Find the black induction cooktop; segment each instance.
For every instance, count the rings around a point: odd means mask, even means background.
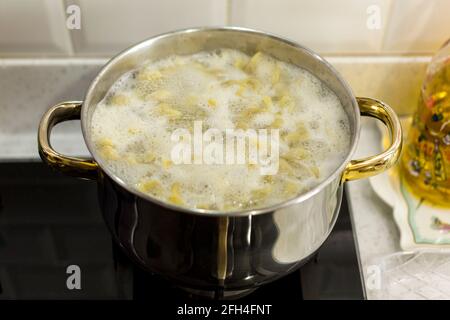
[[[52,171],[40,162],[0,163],[0,299],[63,299],[98,299],[139,300],[156,305],[161,302],[170,300],[176,303],[199,301],[197,297],[189,295],[158,276],[144,272],[132,265],[114,244],[104,223],[97,202],[96,182],[74,179]],[[346,200],[344,196],[339,217],[331,235],[315,256],[299,270],[281,279],[262,287],[238,301],[244,303],[255,301],[273,302],[282,300],[337,299],[364,299],[350,218]],[[74,268],[79,268],[79,279],[73,280]]]

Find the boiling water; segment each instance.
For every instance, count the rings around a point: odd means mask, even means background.
[[[314,187],[330,175],[342,162],[349,150],[350,134],[348,118],[337,96],[312,74],[294,65],[282,62],[262,53],[250,56],[235,50],[223,49],[212,52],[202,52],[187,56],[171,56],[163,60],[145,62],[137,69],[124,74],[111,88],[106,96],[96,107],[93,115],[91,129],[93,140],[100,155],[110,169],[128,185],[165,201],[181,206],[225,211],[262,207],[282,202]],[[172,153],[175,143],[171,138],[174,131],[180,128],[194,134],[194,121],[201,121],[203,131],[212,128],[224,133],[224,141],[229,129],[253,130],[266,129],[278,130],[277,158],[270,159],[277,164],[276,174],[262,174],[263,163],[174,163]],[[218,141],[203,141],[203,151],[209,145]],[[270,140],[269,146],[275,145],[276,140]],[[182,141],[192,146],[193,141]],[[246,150],[247,159],[250,151]]]

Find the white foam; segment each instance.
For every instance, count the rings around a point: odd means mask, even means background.
[[[147,61],[139,68],[123,75],[111,88],[103,100],[96,106],[91,125],[92,137],[111,170],[129,185],[140,188],[148,181],[158,181],[162,187],[156,195],[164,200],[173,195],[173,184],[180,184],[180,197],[185,207],[204,207],[219,210],[260,207],[280,202],[296,195],[285,190],[287,184],[296,185],[298,193],[307,191],[331,174],[342,161],[348,151],[350,136],[348,118],[337,96],[314,76],[305,70],[262,54],[252,68],[245,67],[252,58],[236,50],[222,49],[214,52],[202,52],[189,56],[172,56],[159,61]],[[231,129],[241,125],[256,129],[269,127],[277,118],[281,118],[280,154],[283,159],[294,148],[303,150],[308,156],[299,160],[287,160],[294,174],[282,171],[270,178],[262,176],[258,165],[220,165],[170,164],[170,155],[174,144],[171,140],[171,133],[178,128],[192,129],[194,120],[202,120],[204,128]],[[292,144],[285,138],[300,128],[308,132]],[[173,118],[160,112],[168,106],[175,112]],[[256,107],[264,111],[251,114],[244,112]],[[277,67],[280,73],[279,81],[275,76]],[[262,191],[264,196],[254,196]],[[290,102],[286,104],[286,95]],[[249,83],[244,79],[252,79]]]

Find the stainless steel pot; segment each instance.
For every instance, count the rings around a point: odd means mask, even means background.
[[[42,159],[53,168],[75,176],[97,180],[100,205],[106,222],[115,240],[129,257],[144,269],[164,276],[185,289],[200,295],[223,298],[239,296],[280,277],[298,268],[318,249],[328,236],[336,220],[342,196],[342,185],[345,181],[368,177],[384,171],[395,163],[399,156],[401,148],[401,128],[397,117],[390,107],[379,101],[367,98],[355,98],[349,87],[333,67],[317,54],[297,44],[269,34],[246,29],[229,27],[189,29],[173,32],[154,37],[129,48],[112,59],[100,72],[89,87],[84,102],[64,102],[50,108],[41,121],[38,134],[39,150]],[[346,158],[332,174],[318,186],[308,192],[277,205],[261,209],[236,212],[210,212],[200,209],[189,210],[166,203],[131,188],[105,166],[104,162],[98,155],[91,140],[90,124],[95,106],[101,100],[118,77],[147,59],[160,59],[172,54],[190,54],[204,50],[213,50],[218,48],[232,48],[251,54],[260,51],[267,53],[278,59],[292,63],[306,69],[315,75],[337,94],[350,120],[351,147]],[[381,154],[360,160],[351,160],[357,144],[360,128],[360,115],[375,117],[383,122],[389,129],[392,139],[391,146]],[[83,159],[65,156],[53,150],[49,142],[52,127],[59,122],[81,118],[83,137],[94,159]]]

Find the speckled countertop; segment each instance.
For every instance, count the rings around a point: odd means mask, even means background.
[[[0,59],[0,161],[39,161],[37,146],[37,129],[40,118],[49,107],[61,101],[74,100],[82,100],[90,83],[107,59]],[[369,96],[383,100],[393,106],[399,114],[410,113],[417,100],[418,89],[423,78],[426,64],[430,61],[428,57],[329,57],[328,59],[341,73],[353,89],[356,95]],[[367,179],[348,183],[347,189],[362,273],[363,283],[367,281],[369,268],[374,258],[399,251],[399,234],[391,214],[392,209],[382,202],[373,191]],[[79,122],[73,121],[56,126],[52,135],[52,143],[55,149],[65,154],[84,156],[88,155],[80,130]],[[379,153],[379,134],[373,119],[363,119],[357,157]],[[365,290],[368,299],[375,298],[375,294],[369,290]]]
[[[392,214],[392,208],[385,204],[377,195],[373,190],[368,179],[351,181],[347,183],[347,195],[349,203],[349,207],[360,265],[360,269],[367,300],[375,298],[379,299],[384,297],[373,290],[369,290],[370,284],[371,267],[377,259],[402,250],[399,243],[400,239],[399,233]],[[370,119],[363,119],[361,122],[361,131],[359,144],[355,154],[355,158],[361,158],[366,156],[375,155],[381,151],[379,145],[376,141],[380,141],[381,137],[374,120]],[[368,141],[375,141],[375,143],[364,143]]]
[[[37,130],[39,121],[44,112],[51,106],[61,101],[74,100],[83,100],[84,95],[90,83],[106,60],[101,59],[0,59],[0,108],[1,112],[0,121],[0,160],[29,160],[38,159],[37,144]],[[55,127],[55,134],[52,134],[52,141],[58,150],[71,154],[87,154],[79,129],[79,122],[73,121]]]

